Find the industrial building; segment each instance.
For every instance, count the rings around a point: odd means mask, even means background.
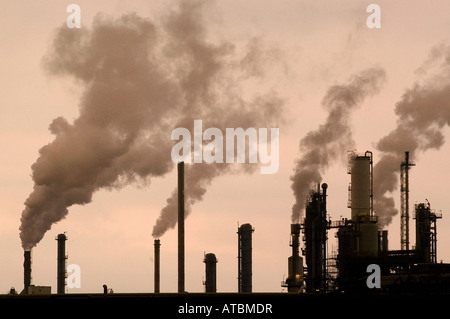
[[[303,232],[304,246],[302,250],[306,264],[302,273],[302,267],[296,265],[296,271],[291,269],[292,260],[302,261],[295,250],[289,260],[289,276],[281,286],[287,287],[289,292],[324,293],[340,292],[359,293],[417,293],[421,292],[446,293],[450,292],[450,264],[437,263],[437,221],[442,215],[433,211],[429,202],[415,204],[415,216],[416,243],[411,250],[409,246],[409,206],[408,199],[409,185],[408,170],[413,164],[409,162],[409,153],[405,152],[405,161],[400,163],[402,212],[401,217],[401,250],[388,250],[388,232],[379,228],[377,217],[373,210],[373,164],[372,153],[368,151],[363,156],[353,152],[349,154],[348,172],[351,176],[348,205],[351,211],[349,218],[333,221],[327,213],[326,201],[328,184],[324,184],[311,191],[306,203],[305,216],[302,224],[292,224],[290,229],[299,229]],[[381,273],[380,287],[374,289],[367,284],[370,265],[378,265]],[[327,253],[328,230],[335,229],[338,242],[338,251],[334,254]],[[292,230],[293,243],[297,244],[294,239],[298,237]]]
[[[281,285],[291,295],[295,294],[299,296],[364,293],[379,294],[412,294],[427,292],[449,294],[450,290],[450,264],[437,262],[437,222],[442,217],[441,213],[436,213],[427,200],[414,206],[415,236],[415,245],[410,245],[409,232],[409,181],[408,170],[413,164],[409,160],[409,153],[405,151],[405,161],[400,163],[401,197],[401,250],[389,250],[388,231],[379,227],[378,218],[373,207],[373,153],[368,151],[363,154],[349,152],[348,171],[350,179],[348,202],[349,213],[347,218],[332,220],[327,209],[328,184],[324,183],[312,189],[306,200],[305,215],[301,222],[290,225],[290,245],[293,251],[287,262],[288,275]],[[252,294],[252,236],[254,229],[249,222],[238,226],[237,237],[237,295]],[[178,168],[178,292],[185,295],[184,280],[185,275],[184,254],[185,245],[184,236],[184,163],[180,162]],[[65,246],[67,238],[66,233],[57,235],[57,295],[65,295],[67,273],[66,268],[67,256]],[[32,264],[31,251],[27,249],[24,253],[24,288],[20,295],[51,294],[51,287],[32,285]],[[205,265],[205,293],[217,294],[217,259],[214,253],[205,253],[203,261]],[[154,295],[160,295],[160,239],[154,239]],[[374,287],[367,283],[374,265],[379,269],[379,285]],[[336,251],[328,251],[329,231],[334,230],[338,243]]]

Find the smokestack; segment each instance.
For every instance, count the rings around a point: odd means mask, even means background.
[[[299,258],[299,248],[300,242],[299,244],[300,228],[300,224],[291,224],[291,236],[292,256],[292,263],[293,273],[295,274],[296,271],[298,267]]]
[[[177,168],[178,166],[178,292],[180,293],[185,292],[185,262],[184,239],[184,214],[185,216],[184,207],[184,162],[179,162]]]
[[[217,259],[214,253],[209,253],[207,254],[206,254],[204,259],[205,267],[205,292],[208,293],[214,293],[217,291],[216,286],[216,269]]]
[[[252,234],[254,230],[251,225],[247,223],[240,226],[238,230],[238,292],[252,292]]]
[[[154,243],[154,293],[160,293],[160,240],[155,238]]]
[[[54,139],[39,150],[39,156],[32,165],[33,191],[25,201],[21,218],[20,235],[24,251],[36,246],[53,224],[65,218],[72,206],[90,204],[94,193],[102,189],[120,189],[135,182],[165,176],[175,168],[171,156],[173,145],[171,134],[175,127],[185,127],[195,119],[202,119],[205,126],[220,128],[279,127],[284,123],[283,100],[272,86],[269,93],[254,89],[244,90],[248,80],[263,79],[270,80],[273,67],[284,67],[284,63],[274,63],[274,50],[252,37],[248,37],[247,46],[241,50],[238,45],[225,39],[211,41],[208,13],[210,1],[177,1],[175,6],[167,6],[168,12],[150,19],[131,12],[117,17],[99,15],[95,17],[92,26],[75,35],[65,25],[58,28],[49,51],[43,58],[44,69],[49,76],[64,76],[80,85],[79,116],[71,122],[60,115],[50,123],[49,129]],[[247,173],[256,169],[259,165],[242,165],[210,164],[205,162],[202,166],[192,171],[189,182],[190,188],[186,200],[185,219],[191,206],[202,199],[213,179],[237,170]],[[153,238],[159,238],[169,229],[177,226],[177,194],[176,189],[162,210],[153,231]]]
[[[294,170],[294,174],[290,177],[292,182],[291,187],[294,193],[296,203],[292,206],[292,214],[291,219],[293,223],[299,223],[305,208],[305,203],[311,188],[322,180],[322,175],[331,164],[340,158],[340,154],[344,154],[346,150],[354,148],[355,143],[352,136],[351,123],[351,116],[354,110],[361,106],[366,98],[375,94],[380,90],[381,86],[385,79],[385,73],[383,69],[377,67],[367,69],[351,77],[347,83],[342,85],[334,85],[329,88],[321,104],[328,110],[328,115],[325,123],[319,126],[317,130],[311,131],[300,140],[300,150],[302,157],[297,160]]]
[[[65,233],[58,234],[56,238],[57,242],[57,293],[60,294],[65,294],[66,278],[67,273],[66,270],[66,259],[67,259],[65,246],[65,242],[67,239]]]
[[[289,292],[296,293],[300,292],[303,286],[303,258],[299,256],[299,252],[300,240],[299,242],[301,225],[299,224],[291,224],[291,237],[290,244],[292,248],[292,255],[288,259],[288,277],[283,287],[287,287]]]
[[[31,274],[31,250],[25,250],[24,253],[24,261],[23,265],[24,269],[24,289],[22,293],[28,294],[28,288],[31,284],[31,279],[32,281]]]

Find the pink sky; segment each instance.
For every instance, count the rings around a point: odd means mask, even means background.
[[[269,66],[274,72],[261,83],[250,83],[247,89],[252,92],[274,89],[284,98],[288,121],[280,127],[280,169],[275,175],[260,175],[258,170],[251,174],[221,176],[213,181],[202,201],[195,204],[186,222],[186,291],[202,293],[204,274],[203,254],[213,252],[219,260],[217,288],[219,292],[237,291],[237,224],[251,223],[255,230],[253,237],[253,291],[281,292],[280,282],[287,273],[287,259],[290,253],[289,240],[291,208],[294,202],[290,179],[295,160],[299,158],[298,143],[303,136],[324,122],[327,113],[320,104],[329,86],[346,82],[349,76],[369,67],[378,66],[385,70],[387,80],[379,93],[364,100],[364,104],[352,114],[351,128],[357,151],[373,150],[375,163],[378,157],[374,144],[396,127],[395,106],[405,91],[426,76],[416,71],[427,61],[432,49],[441,44],[447,44],[450,24],[450,4],[446,1],[376,1],[381,8],[381,29],[368,29],[366,8],[372,1],[334,1],[216,0],[205,13],[209,35],[213,39],[225,39],[239,45],[251,37],[260,37],[267,46],[273,49],[279,59]],[[0,157],[0,270],[0,293],[8,291],[12,286],[19,290],[23,288],[23,253],[19,236],[20,217],[24,207],[24,202],[32,190],[31,166],[37,159],[39,149],[54,139],[47,128],[54,118],[62,116],[71,122],[76,118],[83,88],[70,78],[48,76],[42,67],[42,59],[51,46],[57,28],[64,24],[68,15],[66,8],[71,2],[81,6],[82,28],[90,28],[94,17],[100,12],[116,17],[131,11],[151,20],[158,19],[174,3],[165,1],[14,1],[0,0],[0,82],[2,89],[0,96],[0,146],[3,151]],[[118,292],[153,292],[153,240],[151,233],[155,222],[176,184],[175,170],[161,178],[152,178],[150,185],[129,185],[119,190],[102,190],[95,193],[91,204],[70,207],[67,218],[54,225],[33,251],[33,284],[52,286],[52,292],[56,292],[56,235],[67,231],[68,264],[78,264],[81,268],[81,287],[68,292],[101,292],[104,283]],[[410,206],[428,199],[435,210],[443,212],[443,219],[438,221],[438,259],[449,263],[450,223],[445,182],[450,179],[448,164],[450,146],[446,143],[439,149],[421,154],[410,174]],[[350,178],[346,171],[346,163],[336,162],[323,176],[323,181],[328,183],[328,211],[333,219],[351,216],[347,205],[347,188]],[[177,288],[177,255],[176,230],[169,230],[161,239],[161,292],[175,292]],[[390,249],[400,249],[400,217],[396,216],[388,228]],[[334,232],[329,232],[329,250],[337,248]],[[411,217],[411,242],[415,241],[414,225]],[[396,191],[393,195],[398,209],[400,195]],[[443,133],[448,140],[448,128],[443,128]]]

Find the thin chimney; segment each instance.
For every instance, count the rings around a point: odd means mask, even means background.
[[[23,293],[28,293],[28,288],[31,284],[31,250],[25,250],[24,253],[24,264],[23,262],[24,270],[24,289]]]
[[[185,292],[185,258],[184,235],[184,216],[185,218],[184,209],[184,162],[180,162],[178,165],[178,292],[181,293]]]
[[[58,235],[56,238],[57,242],[57,293],[59,294],[63,294],[65,293],[66,283],[67,269],[66,271],[66,261],[67,257],[66,253],[65,242],[67,240],[67,236],[63,233]]]
[[[154,243],[154,293],[160,293],[160,240],[155,238]]]

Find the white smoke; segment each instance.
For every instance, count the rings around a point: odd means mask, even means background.
[[[346,84],[330,86],[322,102],[328,113],[325,124],[320,125],[318,129],[310,132],[300,140],[300,146],[301,158],[297,160],[293,175],[291,177],[292,184],[291,187],[294,193],[295,199],[295,203],[292,208],[292,214],[291,218],[293,223],[299,223],[304,209],[307,196],[313,186],[321,182],[323,173],[331,163],[345,155],[347,151],[354,148],[354,143],[351,131],[351,115],[354,110],[362,104],[365,98],[378,92],[385,79],[385,74],[384,70],[378,67],[374,67],[365,70],[351,77]]]

